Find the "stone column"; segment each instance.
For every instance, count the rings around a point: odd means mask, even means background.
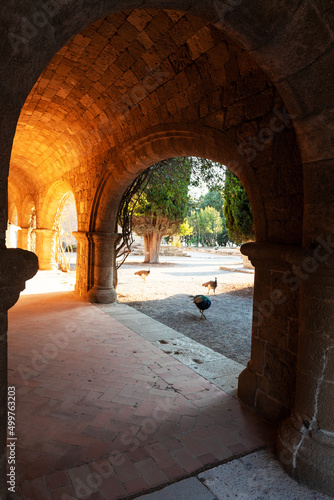
[[[56,233],[54,230],[37,228],[33,231],[36,235],[36,253],[38,257],[39,261],[39,270],[57,270],[58,266],[55,259],[55,241]]]
[[[87,294],[89,287],[88,285],[89,281],[88,274],[89,276],[89,241],[87,236],[89,233],[82,231],[76,231],[71,233],[77,240],[76,272],[75,292],[82,297],[87,298]]]
[[[272,421],[277,422],[290,415],[293,406],[295,385],[297,350],[299,287],[294,280],[286,257],[288,251],[293,251],[296,247],[292,247],[267,243],[249,243],[241,246],[241,252],[248,256],[255,269],[251,357],[246,369],[239,375],[238,396],[243,402]]]
[[[334,491],[334,238],[321,239],[317,238],[318,245],[312,250],[302,252],[295,261],[295,271],[299,274],[301,281],[300,323],[295,405],[291,417],[280,426],[278,437],[278,450],[280,459],[290,474],[297,480],[327,494],[332,495]]]
[[[15,304],[19,297],[20,292],[25,288],[25,281],[33,277],[36,273],[38,269],[38,261],[36,255],[30,252],[20,249],[0,249],[0,451],[0,498],[6,498],[7,489],[6,478],[7,422],[7,388],[8,384],[7,379],[7,311]]]
[[[115,265],[116,255],[116,243],[120,236],[118,233],[93,232],[74,232],[73,234],[78,242],[77,266],[81,268],[77,270],[77,283],[76,290],[79,294],[87,297],[90,302],[103,303],[111,303],[117,301],[117,294],[115,289],[116,279],[116,269]]]
[[[21,227],[19,231],[18,232],[18,248],[25,249],[25,251],[28,247],[28,239],[29,227]]]

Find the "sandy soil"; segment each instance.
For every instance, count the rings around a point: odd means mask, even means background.
[[[250,358],[252,303],[254,275],[220,270],[219,267],[241,261],[239,257],[195,253],[189,252],[190,257],[161,257],[161,264],[150,264],[150,274],[145,282],[134,273],[139,270],[147,268],[142,262],[141,257],[131,255],[119,270],[118,277],[118,301],[126,304],[226,356],[240,363],[245,365]],[[198,294],[209,295],[207,290],[201,284],[216,277],[218,280],[218,287],[215,294],[210,292],[211,306],[205,313],[206,319],[201,319],[200,313],[192,301],[191,296]]]

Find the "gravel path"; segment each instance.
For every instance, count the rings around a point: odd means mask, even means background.
[[[253,283],[255,274],[250,274],[220,270],[219,267],[235,263],[241,260],[239,256],[209,254],[193,252],[188,252],[189,257],[161,257],[161,264],[150,264],[151,271],[145,283],[139,276],[133,274],[138,270],[147,268],[141,262],[141,257],[131,255],[119,270],[118,279],[118,300],[153,318],[183,334],[244,365],[245,366],[250,357]],[[189,297],[198,294],[208,295],[207,289],[201,286],[204,282],[218,278],[218,287],[215,294],[209,293],[212,301],[211,307],[205,312],[206,319],[202,320],[199,312]]]

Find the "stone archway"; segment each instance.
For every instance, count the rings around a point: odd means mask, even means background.
[[[237,144],[231,141],[230,137],[207,128],[188,127],[187,129],[171,125],[157,130],[130,143],[114,156],[109,169],[103,177],[96,191],[91,213],[90,232],[80,232],[79,274],[76,291],[85,296],[88,292],[89,300],[99,302],[113,302],[117,296],[113,286],[115,269],[116,218],[119,202],[126,187],[138,174],[157,161],[174,156],[203,156],[227,165],[239,176],[247,190],[253,207],[257,242],[254,250],[258,259],[253,259],[253,247],[251,243],[251,256],[257,267],[255,284],[254,301],[261,313],[264,298],[274,294],[284,272],[290,268],[281,250],[285,246],[272,243],[267,243],[269,239],[267,228],[272,223],[264,216],[274,206],[270,205],[271,198],[266,198],[259,188],[258,181],[250,164],[240,153]],[[298,295],[285,288],[286,300],[281,302],[275,316],[275,330],[271,328],[271,314],[266,315],[259,321],[258,315],[254,313],[253,326],[252,357],[247,368],[240,377],[239,396],[245,403],[259,411],[271,420],[277,421],[290,414],[293,403],[297,353],[296,340],[297,330],[291,333],[290,343],[295,342],[294,350],[288,345],[279,343],[280,332],[288,329],[288,321],[298,326]],[[123,167],[123,175],[114,168],[115,165]],[[88,261],[88,267],[83,267]]]
[[[56,232],[54,227],[57,211],[61,201],[68,192],[72,192],[72,187],[68,182],[62,180],[54,183],[43,193],[39,196],[38,205],[38,210],[36,210],[36,227],[33,232],[36,236],[36,253],[39,259],[39,268],[43,270],[58,269],[58,264],[56,261]]]
[[[245,50],[246,57],[252,56],[279,91],[292,118],[297,137],[291,132],[283,133],[275,145],[276,155],[272,161],[272,168],[268,170],[269,156],[258,154],[254,174],[261,187],[266,186],[267,199],[263,203],[267,220],[267,244],[246,249],[258,268],[257,275],[261,284],[258,301],[262,309],[263,323],[255,326],[257,333],[253,356],[243,383],[248,404],[255,406],[260,411],[272,408],[276,420],[286,416],[292,400],[286,405],[279,404],[295,386],[294,376],[289,367],[296,368],[297,348],[299,353],[295,417],[288,422],[280,440],[282,447],[289,451],[288,469],[302,480],[328,491],[333,487],[333,419],[325,416],[333,413],[333,376],[328,367],[329,357],[332,353],[332,331],[323,319],[332,316],[333,270],[332,246],[334,205],[333,198],[333,79],[329,70],[333,65],[332,30],[332,7],[315,2],[266,3],[259,8],[257,2],[234,2],[233,6],[216,0],[190,3],[179,1],[177,8],[216,26]],[[124,0],[115,7],[111,1],[86,5],[84,1],[73,1],[60,2],[57,6],[23,3],[13,12],[11,5],[4,4],[1,9],[7,30],[4,34],[1,72],[4,84],[0,99],[3,111],[1,117],[2,148],[0,153],[2,188],[0,200],[0,244],[3,249],[7,217],[7,174],[16,124],[23,104],[41,72],[51,59],[74,35],[93,22],[113,13],[117,15],[126,9],[136,8],[136,3]],[[279,304],[280,298],[270,293],[282,286],[281,276],[293,265],[297,269],[311,259],[313,271],[300,280],[298,289],[284,288],[285,304]],[[120,160],[119,154],[111,158],[106,147],[100,159],[90,157],[85,164],[88,170],[98,163],[96,179],[100,179],[105,168],[112,170],[113,180],[121,186],[120,179],[125,176],[121,169],[113,169],[112,162]],[[265,387],[269,375],[261,369],[264,353],[268,353],[266,369],[271,373],[279,373],[277,384],[283,378],[290,381],[278,399]],[[214,128],[208,113],[202,107],[197,118],[180,109],[177,123],[190,123],[200,118],[203,124]],[[63,142],[58,149],[59,164],[64,165],[69,160],[78,161],[76,151]],[[90,208],[93,200],[88,196],[82,200],[81,231],[90,232],[84,216]],[[141,9],[175,7],[167,2],[146,1],[139,4]],[[230,133],[239,133],[239,143],[254,135],[251,127]],[[189,24],[182,20],[174,34],[181,39]],[[139,130],[128,128],[124,141],[135,140]],[[43,98],[52,100],[55,88],[47,84]],[[223,77],[222,60],[216,60],[215,74]],[[207,109],[221,97],[211,91]],[[167,122],[171,108],[161,109],[162,122]],[[24,276],[29,275],[21,258],[20,287]],[[178,54],[177,65],[188,58],[183,48]],[[78,152],[85,147],[86,130],[78,144]],[[286,187],[291,180],[298,189],[294,191],[290,183],[290,196],[286,198]],[[237,102],[230,117],[243,112]],[[20,175],[18,165],[22,159],[19,154],[14,160],[16,172]],[[201,50],[206,31],[197,34]],[[301,310],[296,306],[299,289],[301,293]],[[276,321],[278,311],[285,321],[283,325]],[[28,101],[29,112],[33,112],[35,103]],[[133,116],[135,122],[142,125],[141,116]],[[229,63],[229,72],[237,71],[235,65]],[[325,467],[322,450],[331,469]],[[268,350],[268,345],[279,346],[278,350]],[[134,175],[129,165],[128,180]],[[298,348],[296,340],[298,327],[300,331]],[[35,172],[35,163],[26,164]],[[277,203],[270,204],[273,192]],[[45,154],[42,148],[37,148],[41,157]],[[22,25],[31,28],[22,33]],[[269,310],[263,305],[269,298]],[[4,300],[3,309],[7,310],[8,303]],[[26,141],[26,152],[32,146]],[[303,172],[300,167],[300,156],[303,161]],[[153,113],[149,118],[156,120],[157,115]],[[289,310],[281,307],[292,303]],[[4,389],[5,375],[0,380]],[[12,303],[18,298],[16,289]],[[239,81],[238,91],[244,91]],[[269,312],[274,301],[274,313]],[[299,311],[300,324],[295,319]],[[71,61],[78,55],[71,53]],[[291,434],[297,436],[292,443]],[[229,99],[228,92],[223,98]]]

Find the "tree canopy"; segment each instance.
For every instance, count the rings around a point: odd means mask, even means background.
[[[130,250],[132,230],[144,238],[145,254],[145,263],[159,262],[159,250],[162,237],[175,236],[179,244],[181,238],[188,242],[211,246],[226,245],[229,240],[238,243],[254,239],[254,229],[252,213],[247,195],[238,178],[222,165],[202,158],[186,157],[179,157],[161,161],[145,171],[129,186],[122,199],[119,214],[119,223],[122,227],[123,239],[117,250],[117,255],[127,255]],[[210,189],[207,193],[193,199],[189,195],[189,187],[205,187]]]
[[[159,249],[162,237],[178,233],[181,225],[186,217],[188,205],[188,189],[190,181],[192,167],[190,159],[186,157],[181,157],[163,161],[153,168],[151,167],[150,177],[141,196],[133,201],[134,205],[132,220],[133,230],[139,235],[144,237],[145,253],[145,262],[159,262]]]

